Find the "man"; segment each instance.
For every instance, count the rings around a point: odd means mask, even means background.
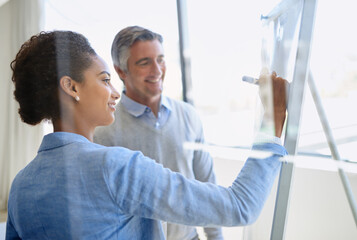
[[[215,177],[212,158],[207,152],[190,150],[183,147],[184,142],[204,143],[204,139],[202,125],[198,115],[192,106],[181,101],[174,100],[162,95],[164,78],[166,69],[163,48],[162,44],[163,40],[162,36],[142,27],[135,26],[122,29],[116,36],[113,42],[111,51],[114,67],[125,87],[115,114],[116,120],[111,126],[98,128],[95,134],[94,141],[107,146],[122,146],[134,150],[140,150],[145,155],[155,160],[173,171],[180,172],[188,178],[195,179],[204,182],[210,182],[215,183]],[[198,235],[194,227],[167,223],[167,239],[171,240],[198,239]],[[208,240],[223,239],[221,228],[203,228]],[[179,202],[183,199],[172,199]]]

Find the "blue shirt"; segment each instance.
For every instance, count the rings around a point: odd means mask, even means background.
[[[188,180],[179,173],[173,172],[138,152],[119,147],[106,147],[92,143],[80,135],[63,132],[57,132],[45,136],[35,159],[19,172],[13,181],[9,197],[6,239],[18,238],[26,239],[164,239],[160,220],[190,225],[205,226],[228,226],[245,225],[253,222],[259,215],[280,167],[279,157],[286,154],[284,147],[274,144],[257,145],[253,148],[272,152],[271,156],[265,159],[249,158],[231,187],[225,188],[209,183],[204,183],[194,180]]]
[[[145,124],[156,128],[160,128],[165,125],[171,113],[172,109],[171,104],[168,98],[164,96],[161,97],[160,108],[159,106],[158,116],[156,117],[149,107],[146,106],[142,104],[136,102],[126,96],[125,92],[123,92],[121,96],[120,102],[118,107],[119,107],[123,106],[132,116],[141,118]],[[116,119],[122,115],[118,115],[117,114]]]

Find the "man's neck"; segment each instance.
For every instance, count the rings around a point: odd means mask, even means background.
[[[128,98],[129,98],[134,101],[146,106],[151,109],[151,110],[155,116],[156,117],[158,117],[158,113],[160,109],[161,98],[162,96],[160,95],[154,98],[144,99],[139,99],[133,98],[130,96],[129,96],[124,92]]]

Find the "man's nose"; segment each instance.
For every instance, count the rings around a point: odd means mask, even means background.
[[[156,61],[155,60],[152,66],[152,71],[155,75],[159,75],[159,77],[162,73],[162,68],[161,64]]]

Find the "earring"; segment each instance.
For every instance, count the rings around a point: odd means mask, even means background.
[[[75,99],[78,103],[80,99],[79,96],[75,96]]]

